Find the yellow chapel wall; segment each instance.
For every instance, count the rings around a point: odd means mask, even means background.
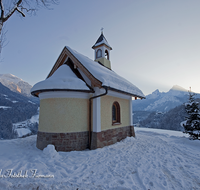
[[[106,95],[101,97],[101,131],[106,130],[120,127],[129,126],[130,126],[130,106],[129,100],[115,97]],[[117,125],[112,125],[112,106],[115,101],[116,101],[119,103],[120,107],[120,114],[121,124]]]
[[[47,99],[41,99],[40,102],[40,111],[39,122],[39,126],[38,130],[42,132],[57,133],[78,132],[88,131],[89,118],[88,113],[89,115],[89,103],[88,99],[72,98],[49,98]]]

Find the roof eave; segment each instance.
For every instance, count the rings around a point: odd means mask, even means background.
[[[142,99],[146,99],[146,97],[144,96],[142,96],[134,94],[127,92],[117,89],[104,85],[101,87],[107,87],[109,91],[110,90],[115,91],[121,93],[135,97],[141,98]]]
[[[92,46],[92,49],[94,49],[103,45],[105,45],[108,49],[112,50],[112,47],[111,47],[104,43],[101,44],[100,43],[97,47],[96,44]]]
[[[94,90],[93,89],[89,90],[77,89],[43,89],[39,90],[36,90],[31,92],[32,95],[36,97],[38,97],[39,94],[45,92],[51,92],[54,91],[52,92],[59,91],[66,91],[64,92],[68,91],[79,92],[90,93],[94,93]]]

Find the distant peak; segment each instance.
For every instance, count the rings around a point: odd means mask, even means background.
[[[16,77],[16,76],[12,74],[6,74],[8,75],[12,75],[10,76]],[[17,78],[18,78],[18,77],[17,76]]]
[[[174,85],[170,90],[182,91],[187,92],[189,90],[187,90],[182,87],[178,85]]]
[[[156,94],[160,93],[158,89],[157,89],[153,92],[152,93],[152,94]]]
[[[3,78],[18,79],[16,80],[22,81],[22,79],[12,74],[8,73],[4,74],[0,74],[0,77]]]
[[[31,85],[24,81],[20,78],[12,74],[6,73],[8,74],[0,74],[0,81],[2,84],[3,85],[9,88],[11,91],[18,92],[26,96],[30,96],[30,90],[32,87]]]
[[[8,73],[4,74],[1,75],[7,76],[11,76],[16,77],[15,75]]]

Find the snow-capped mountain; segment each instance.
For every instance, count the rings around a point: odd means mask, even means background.
[[[14,92],[16,92],[21,93],[21,94],[26,96],[29,97],[31,96],[30,91],[32,87],[31,85],[19,78],[11,74],[0,74],[0,81],[3,85],[7,87]]]
[[[166,112],[182,104],[187,101],[188,97],[188,93],[187,90],[177,85],[175,85],[167,92],[159,92],[159,90],[158,89],[153,92],[153,93],[146,96],[146,99],[133,101],[133,111],[145,111],[152,112],[150,111],[162,112]]]

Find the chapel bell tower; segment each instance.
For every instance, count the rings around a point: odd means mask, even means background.
[[[108,43],[106,39],[103,34],[103,29],[100,36],[96,42],[92,47],[93,48],[95,52],[94,53],[94,57],[95,61],[100,63],[106,67],[110,69],[111,69],[110,56],[110,50],[112,50],[111,46]]]

